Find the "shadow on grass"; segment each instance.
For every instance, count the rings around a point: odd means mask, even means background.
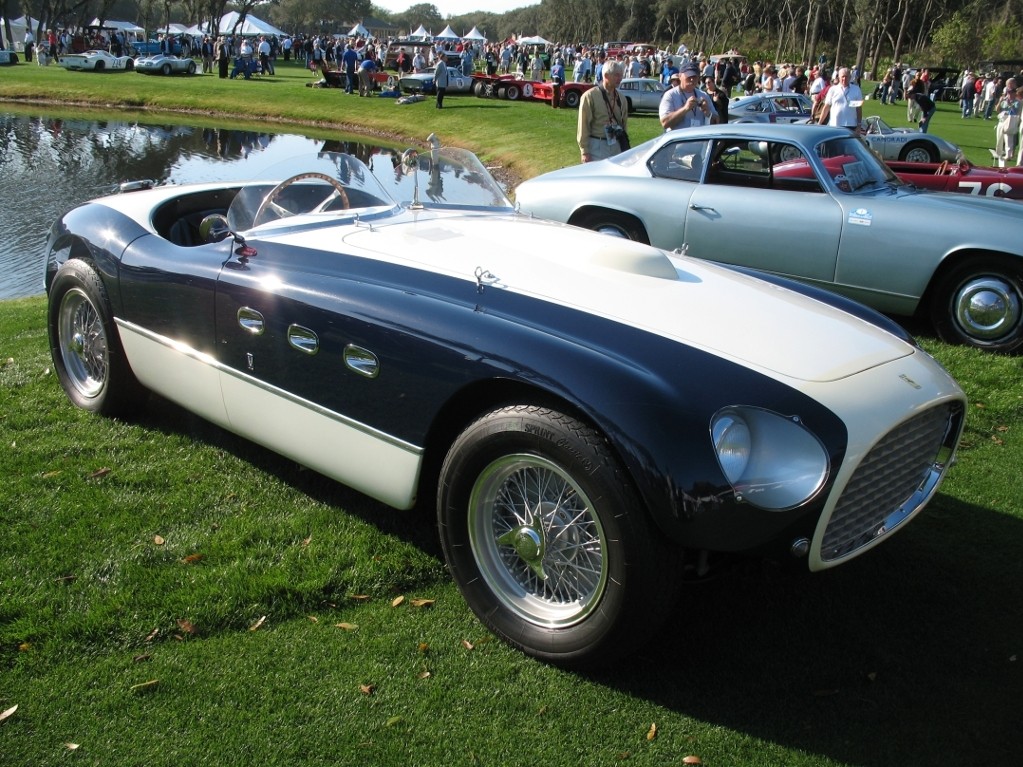
[[[762,563],[748,563],[712,582],[684,589],[675,618],[638,659],[614,671],[591,678],[686,715],[792,748],[857,765],[1017,764],[1023,740],[1019,715],[1023,686],[1023,570],[1019,554],[1023,537],[1021,522],[1007,515],[940,496],[917,520],[875,550],[833,571],[809,575]]]
[[[757,560],[744,561],[710,582],[685,586],[673,617],[642,651],[604,671],[583,675],[591,681],[639,697],[688,717],[839,762],[874,767],[962,763],[990,765],[1016,764],[1023,741],[1019,714],[1023,684],[1023,523],[1010,516],[941,495],[912,523],[875,550],[835,570],[812,574]],[[315,499],[441,559],[430,498],[410,512],[393,510],[276,454],[230,434],[158,398],[152,398],[143,420],[149,428],[185,434],[235,455]]]

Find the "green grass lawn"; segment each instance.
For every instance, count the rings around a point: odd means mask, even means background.
[[[0,304],[0,765],[352,765],[678,765],[691,753],[712,766],[1013,764],[1023,747],[1020,706],[1023,689],[1023,505],[1019,472],[1023,462],[1023,361],[922,340],[964,386],[972,404],[959,459],[941,493],[920,517],[875,551],[833,571],[810,576],[754,560],[684,591],[667,626],[639,653],[600,673],[576,674],[534,662],[490,637],[467,609],[442,566],[431,509],[396,512],[156,399],[135,422],[107,420],[73,409],[61,391],[48,356],[42,297]],[[31,65],[0,71],[0,95],[210,111],[215,102],[221,115],[294,120],[326,130],[364,125],[382,135],[418,137],[435,130],[523,176],[574,162],[574,112],[453,96],[443,113],[301,87],[305,73],[280,67],[277,79],[254,82],[73,73]],[[994,134],[990,124],[963,125],[952,105],[943,105],[934,130],[965,146],[951,130]]]

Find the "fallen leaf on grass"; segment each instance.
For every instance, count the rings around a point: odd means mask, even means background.
[[[418,676],[419,679],[427,679],[431,677],[432,675],[430,671],[426,670],[419,673]]]
[[[113,471],[108,467],[104,467],[95,471],[87,477],[90,479],[98,479],[104,477]]]
[[[356,595],[349,595],[348,598],[353,601],[357,601],[362,602],[368,601],[372,598],[368,595],[362,594]]]
[[[181,631],[188,634],[196,634],[196,627],[190,620],[186,619],[178,619],[176,622]]]
[[[690,765],[702,765],[702,761],[701,758],[695,755],[688,755],[683,758],[683,764]]]
[[[430,648],[429,644],[425,642],[418,643],[418,652],[421,654],[426,654]]]
[[[63,472],[60,470],[53,470],[43,474],[42,477],[44,479],[48,479],[53,478],[60,475]]]
[[[154,628],[150,633],[144,640],[144,642],[148,643],[154,640],[160,633],[158,628]]]
[[[392,727],[399,724],[403,722],[403,717],[399,716],[393,716],[386,721],[386,727]]]
[[[204,559],[204,555],[200,553],[193,553],[183,558],[182,562],[186,564],[196,564]]]
[[[336,627],[346,631],[355,631],[359,628],[357,624],[349,623],[345,622],[341,622],[334,625]]]
[[[310,615],[306,617],[310,622],[315,623],[313,624],[318,623],[318,617],[314,615]]]
[[[392,600],[391,605],[393,607],[397,607],[404,603],[406,597],[402,596],[398,596]]]
[[[410,604],[415,607],[420,608],[430,607],[435,604],[436,600],[434,599],[419,598],[411,600]]]
[[[145,653],[134,656],[132,660],[136,663],[141,662],[147,661],[151,659],[151,654]]]
[[[470,651],[474,649],[474,645],[469,640],[463,639],[462,641],[462,645],[466,650],[470,650]]]
[[[165,541],[163,537],[159,535],[155,535],[153,539],[153,543],[158,546],[164,545]]]
[[[80,744],[74,743],[68,743],[64,744],[67,750],[74,751],[80,748]]]
[[[17,704],[0,713],[0,722],[8,718],[14,714],[18,708]]]
[[[32,644],[29,642],[21,642],[18,647],[19,652],[27,652],[32,649]]]
[[[658,730],[656,723],[652,723],[646,735],[646,740],[651,741],[656,738]]]
[[[259,630],[264,624],[267,619],[266,614],[257,620],[254,624],[249,627],[249,631],[253,632]]]
[[[310,536],[306,537],[301,543],[302,548],[303,547],[307,547],[310,545],[312,538],[311,534]]]
[[[375,690],[375,685],[371,684],[361,684],[359,688],[360,692],[365,695],[371,695]]]

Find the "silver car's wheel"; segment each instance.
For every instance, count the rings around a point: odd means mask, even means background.
[[[632,215],[611,210],[601,209],[592,209],[576,214],[568,223],[601,233],[649,244],[649,239],[642,223]]]
[[[650,531],[648,520],[627,479],[598,431],[567,415],[537,406],[519,405],[498,409],[473,423],[454,442],[441,468],[438,497],[438,522],[446,561],[469,606],[493,632],[531,655],[562,664],[596,663],[625,651],[651,632],[670,608],[670,597],[678,583],[675,551]]]
[[[161,71],[163,75],[168,76],[172,73],[171,65],[166,63],[161,66]]]
[[[135,410],[145,394],[129,368],[118,338],[104,285],[94,269],[81,260],[71,260],[64,264],[56,274],[49,290],[48,326],[51,354],[59,380],[70,400],[78,407],[107,415],[125,415]]]
[[[899,160],[907,162],[932,163],[938,162],[939,158],[938,154],[933,146],[920,140],[909,144],[902,150]]]
[[[1009,352],[1023,349],[1023,268],[1013,258],[976,258],[955,268],[942,278],[935,288],[935,296],[931,309],[932,321],[939,336],[947,342],[964,344],[993,351]]]

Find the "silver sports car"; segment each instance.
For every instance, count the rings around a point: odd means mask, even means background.
[[[135,63],[135,70],[142,74],[159,74],[163,75],[182,74],[195,74],[197,67],[195,60],[188,58],[179,58],[178,56],[160,53],[151,56],[138,58]]]
[[[521,209],[542,217],[615,234],[706,259],[766,270],[834,290],[895,315],[921,314],[932,321],[942,339],[997,351],[1023,350],[1023,207],[995,199],[926,191],[900,181],[860,139],[844,129],[807,125],[725,125],[669,132],[609,160],[565,168],[524,182],[515,192]]]
[[[787,92],[769,92],[732,98],[729,103],[729,121],[743,123],[790,123],[808,120],[811,116],[813,103],[809,97],[803,94]]]
[[[869,145],[885,160],[896,160],[912,162],[936,163],[944,161],[953,162],[962,156],[961,148],[933,134],[907,128],[892,128],[879,116],[864,117],[864,135]]]
[[[656,79],[652,78],[624,78],[618,88],[626,99],[629,112],[645,111],[650,112],[658,112],[666,86]]]

